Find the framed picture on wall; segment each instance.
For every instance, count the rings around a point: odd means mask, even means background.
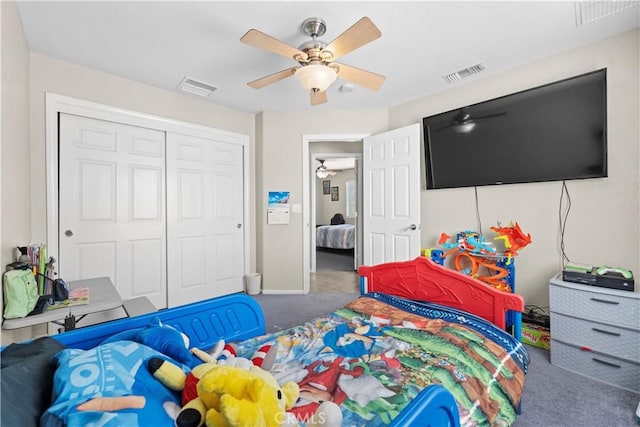
[[[333,187],[331,187],[331,201],[339,201],[339,187],[335,186]]]
[[[322,182],[323,186],[323,195],[327,195],[331,194],[330,184],[330,180],[326,180]]]

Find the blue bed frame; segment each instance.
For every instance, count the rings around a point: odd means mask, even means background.
[[[157,318],[185,333],[191,338],[191,345],[203,349],[210,349],[221,339],[232,341],[247,339],[265,333],[265,324],[263,312],[256,300],[248,295],[240,293],[207,300],[187,305],[82,328],[52,336],[68,347],[84,349],[89,349],[99,344],[108,337],[118,332],[147,325],[151,319]],[[455,400],[443,386],[433,385],[424,389],[392,422],[391,426],[459,427],[459,417]]]

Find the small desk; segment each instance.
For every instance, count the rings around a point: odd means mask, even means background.
[[[123,303],[121,298],[109,277],[100,277],[98,278],[86,279],[71,281],[68,284],[70,289],[83,288],[89,288],[89,304],[72,306],[46,311],[43,313],[22,318],[10,319],[5,319],[1,327],[8,330],[38,325],[52,322],[63,326],[65,331],[75,329],[77,321],[90,314],[113,309],[121,307]]]

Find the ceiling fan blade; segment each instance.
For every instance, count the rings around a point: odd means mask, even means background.
[[[431,132],[436,132],[446,128],[454,125],[456,123],[447,123],[434,128],[429,127]]]
[[[252,29],[239,39],[244,43],[288,58],[294,59],[299,56],[304,60],[308,58],[307,54],[302,51],[287,44],[273,37],[259,31],[260,30]]]
[[[350,82],[374,91],[379,89],[386,79],[385,76],[347,65],[341,64],[335,64],[339,66],[338,77],[339,77]]]
[[[256,89],[262,88],[268,85],[284,79],[288,77],[292,76],[299,67],[295,66],[272,74],[248,83],[248,85]]]
[[[363,17],[353,25],[346,30],[322,50],[325,51],[330,51],[333,55],[334,60],[380,37],[382,33],[368,17]]]
[[[310,92],[310,97],[311,105],[317,105],[328,102],[327,101],[327,95],[326,91],[316,92],[315,93],[312,89]]]
[[[490,114],[482,116],[472,116],[473,120],[478,120],[487,118],[491,118],[496,117],[503,116],[507,114],[506,112],[502,112],[500,113]]]

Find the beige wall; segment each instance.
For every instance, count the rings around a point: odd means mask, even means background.
[[[329,225],[332,217],[337,213],[341,213],[345,219],[345,223],[355,224],[355,218],[347,218],[346,209],[346,182],[350,180],[355,180],[356,176],[355,169],[341,171],[337,171],[335,175],[322,179],[315,178],[316,192],[316,224],[321,225]],[[332,187],[338,187],[338,201],[333,201],[330,194],[323,194],[323,181],[329,180]]]
[[[27,244],[31,237],[29,220],[30,214],[29,186],[30,180],[27,166],[29,161],[29,52],[27,42],[23,35],[21,22],[17,13],[15,2],[1,2],[2,15],[1,70],[2,108],[1,112],[2,128],[1,132],[2,148],[2,236],[1,266],[13,261],[13,249],[19,244]]]
[[[16,246],[27,244],[32,238],[30,226],[30,185],[29,162],[30,155],[29,124],[29,48],[23,33],[22,26],[15,3],[11,1],[1,1],[0,7],[2,35],[1,46],[1,160],[1,197],[0,201],[1,213],[1,240],[0,263],[3,272],[6,264],[14,261],[14,250]],[[2,344],[29,338],[32,336],[46,333],[46,327],[37,327],[8,332],[3,331],[0,335]]]
[[[303,231],[302,214],[291,214],[290,225],[267,225],[266,210],[263,203],[266,199],[269,191],[291,191],[291,203],[302,205],[302,171],[302,135],[336,134],[374,134],[387,130],[387,110],[319,110],[265,112],[261,114],[262,131],[261,140],[257,150],[262,153],[262,170],[257,179],[262,186],[257,195],[259,208],[256,221],[262,237],[257,243],[262,247],[257,251],[263,253],[263,288],[268,291],[302,292],[303,280]]]
[[[639,119],[640,115],[639,102],[639,49],[640,31],[636,29],[598,43],[570,51],[498,74],[455,86],[444,92],[395,107],[390,110],[390,129],[419,121],[423,117],[598,69],[607,67],[608,111],[608,178],[566,181],[572,203],[564,238],[566,252],[571,261],[587,264],[621,266],[631,269],[640,277],[639,190]],[[562,182],[539,183],[478,187],[478,195],[483,231],[488,235],[489,227],[499,221],[504,225],[517,220],[525,232],[531,232],[533,243],[522,251],[516,262],[517,289],[524,297],[527,304],[548,306],[548,279],[561,269],[559,209]],[[477,229],[474,188],[422,191],[422,244],[426,247],[434,247],[441,232],[454,233],[461,230]]]

